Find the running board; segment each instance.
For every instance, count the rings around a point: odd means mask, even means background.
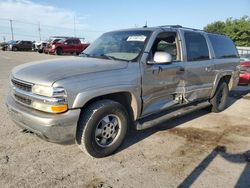
[[[141,130],[149,128],[157,125],[171,119],[196,111],[207,107],[211,105],[209,102],[203,102],[201,103],[197,103],[194,105],[190,105],[181,107],[178,109],[174,109],[167,111],[163,114],[164,113],[160,113],[157,115],[152,116],[137,120],[135,123],[135,129],[137,130]]]

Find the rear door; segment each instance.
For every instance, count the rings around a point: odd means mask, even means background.
[[[182,32],[184,40],[185,46],[185,78],[184,82],[185,88],[184,96],[187,102],[191,102],[197,99],[209,98],[212,89],[214,78],[214,64],[212,59],[212,55],[210,51],[208,46],[208,42],[206,39],[205,35],[201,32],[184,31]]]
[[[73,47],[72,40],[71,39],[67,39],[64,43],[63,47],[63,51],[67,53],[71,52]]]
[[[81,53],[83,49],[82,46],[81,41],[79,39],[75,39],[74,43],[75,45],[75,52],[80,53]]]

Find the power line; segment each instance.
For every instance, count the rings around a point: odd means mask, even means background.
[[[15,36],[19,36],[37,39],[42,40],[42,34],[48,38],[49,36],[58,35],[72,35],[73,32],[75,37],[80,36],[85,38],[87,38],[83,36],[83,34],[90,33],[101,33],[106,32],[101,30],[82,29],[78,27],[77,29],[77,26],[76,21],[74,16],[74,23],[73,27],[64,27],[51,25],[41,24],[41,22],[35,23],[22,20],[4,18],[0,18],[0,24],[2,20],[1,28],[6,28],[7,29],[3,29],[2,29],[5,33],[5,30],[10,28],[10,33],[6,34],[8,36],[13,40],[15,39]],[[38,35],[35,35],[30,35],[26,33],[37,33],[38,30]],[[25,26],[24,24],[31,25],[29,26]],[[9,21],[9,27],[7,24]],[[6,24],[3,22],[4,21],[6,21]],[[34,28],[35,30],[31,29]],[[1,29],[0,28],[0,33],[1,31]]]
[[[57,26],[42,24],[40,22],[40,26],[41,28],[44,27],[50,28],[61,29],[68,29],[73,30],[72,28],[68,27]],[[37,23],[36,23],[25,21],[15,19],[11,19],[13,21],[13,23],[15,22],[20,23],[32,25],[37,26]],[[99,30],[83,29],[80,29],[85,31],[83,32],[95,32],[102,33],[107,31]],[[3,18],[0,18],[0,20],[2,20],[9,21],[10,19]],[[75,26],[75,23],[74,24]]]

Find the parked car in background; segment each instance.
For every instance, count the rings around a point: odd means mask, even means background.
[[[244,54],[240,56],[240,61],[250,61],[250,54]]]
[[[48,141],[63,143],[75,140],[82,150],[95,157],[102,157],[112,154],[122,143],[130,126],[140,130],[154,126],[171,118],[175,118],[181,115],[210,106],[212,112],[221,112],[227,107],[228,95],[230,90],[237,86],[239,79],[239,64],[240,60],[235,46],[232,40],[226,36],[178,26],[159,26],[161,27],[131,29],[109,32],[104,34],[88,47],[80,57],[75,57],[34,62],[16,67],[11,71],[11,87],[6,102],[12,120],[21,127],[32,131]],[[51,47],[51,51],[61,53],[67,50],[72,43],[80,43],[75,39],[66,39]],[[56,51],[60,47],[62,51]]]
[[[38,53],[43,53],[44,52],[44,48],[47,46],[48,42],[49,41],[38,41],[40,42],[35,42],[33,45],[33,51],[40,52]]]
[[[44,49],[44,52],[47,53],[51,54],[62,55],[64,53],[74,53],[78,55],[85,49],[90,45],[88,44],[82,44],[79,38],[66,38],[57,42],[51,43]]]
[[[32,49],[32,41],[28,41],[20,40],[21,41],[17,41],[16,43],[9,44],[8,49],[8,50],[15,51],[31,51]]]
[[[2,43],[0,47],[2,49],[0,50],[6,51],[4,50],[8,50],[10,44],[11,45],[12,45],[16,43],[17,41],[12,40],[7,42]]]
[[[239,85],[248,85],[250,82],[250,60],[248,61],[244,61],[240,63],[240,74]]]
[[[8,43],[4,42],[1,42],[0,45],[0,50],[6,51],[5,50],[7,49]]]
[[[47,49],[50,49],[52,45],[53,45],[59,41],[66,38],[62,37],[58,37],[58,38],[51,37],[53,38],[50,38],[47,42],[46,46],[43,48],[43,52],[47,54],[49,53],[49,50]]]

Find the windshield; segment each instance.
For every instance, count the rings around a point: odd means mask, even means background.
[[[85,50],[82,56],[92,57],[99,58],[103,58],[120,60],[131,61],[136,61],[140,55],[151,32],[149,31],[119,31],[117,32],[113,32],[105,33],[92,44]]]

